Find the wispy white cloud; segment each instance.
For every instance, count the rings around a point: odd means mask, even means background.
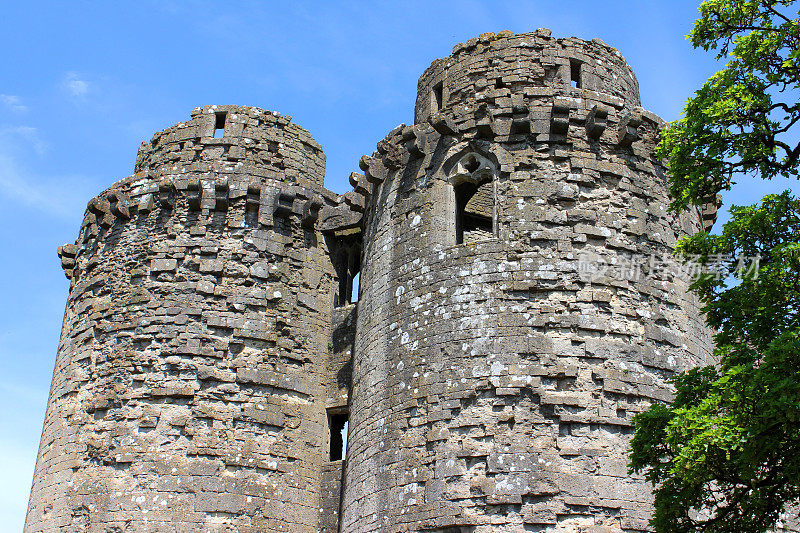
[[[0,153],[0,196],[4,196],[13,200],[20,201],[30,206],[56,213],[65,216],[69,213],[63,201],[52,191],[35,183],[35,179],[29,174],[24,173],[11,158],[4,154]]]
[[[47,145],[40,137],[36,128],[25,126],[0,128],[0,198],[4,197],[43,211],[60,218],[71,218],[82,211],[82,205],[88,192],[74,185],[86,182],[85,178],[78,176],[42,176],[28,169],[30,165],[24,164],[26,153],[29,158],[43,155],[47,149]]]
[[[82,181],[78,177],[66,177],[60,180],[42,178],[24,171],[5,155],[0,154],[0,196],[23,203],[31,207],[62,219],[73,219],[77,213],[82,213],[85,194],[77,194],[65,185],[71,182]]]
[[[5,108],[13,112],[21,113],[27,111],[28,107],[24,105],[22,101],[18,96],[5,94],[0,94],[0,103],[2,103]]]
[[[84,98],[88,93],[90,89],[90,84],[77,72],[71,71],[66,73],[62,86],[70,96],[77,98]]]
[[[28,126],[12,126],[8,127],[0,127],[0,142],[7,146],[12,146],[18,149],[23,149],[27,147],[22,145],[26,145],[34,150],[37,155],[43,155],[47,150],[47,144],[41,138],[37,128]]]

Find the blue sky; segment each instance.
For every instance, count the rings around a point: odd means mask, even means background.
[[[519,2],[483,1],[324,2],[164,1],[139,0],[135,2],[4,2],[0,33],[0,127],[0,292],[5,300],[0,315],[0,532],[21,530],[68,288],[55,253],[57,245],[74,241],[88,199],[132,171],[138,144],[158,130],[187,119],[192,108],[206,104],[242,104],[280,111],[310,131],[328,155],[326,186],[339,193],[347,189],[347,174],[357,168],[358,159],[398,123],[412,123],[417,78],[434,58],[449,55],[453,45],[488,31],[525,32],[548,26],[556,36],[598,37],[620,50],[638,74],[644,106],[670,121],[678,117],[686,97],[719,67],[709,55],[691,50],[684,38],[697,14],[696,0]],[[726,203],[749,203],[786,183],[746,182],[726,197]]]

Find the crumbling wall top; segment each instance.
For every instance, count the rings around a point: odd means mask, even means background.
[[[254,107],[229,105],[223,106],[212,105],[194,108],[189,121],[177,124],[155,134],[150,141],[140,144],[134,172],[149,172],[152,176],[181,174],[187,172],[210,171],[226,174],[245,170],[249,174],[261,174],[290,183],[324,185],[325,156],[321,147],[305,129],[291,122],[291,116]],[[309,183],[299,183],[302,179]]]
[[[633,71],[619,51],[597,39],[590,41],[574,38],[553,38],[548,29],[539,29],[534,32],[517,34],[507,31],[486,33],[455,46],[451,56],[435,60],[419,79],[415,113],[415,123],[423,122],[432,114],[453,105],[480,103],[482,98],[496,98],[520,96],[538,96],[542,93],[579,97],[587,92],[606,95],[621,99],[628,107],[640,106],[638,82]]]

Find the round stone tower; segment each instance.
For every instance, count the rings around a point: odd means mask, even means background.
[[[212,106],[194,110],[191,120],[160,132],[140,148],[134,173],[90,201],[76,243],[60,247],[59,255],[71,285],[28,512],[25,531],[240,531],[299,532],[320,530],[321,470],[328,461],[325,390],[334,275],[323,235],[314,227],[319,211],[339,199],[322,187],[326,157],[308,132],[278,114],[250,107]]]
[[[354,177],[355,191],[364,197],[364,250],[356,336],[342,524],[345,533],[416,531],[458,533],[547,531],[610,533],[648,530],[651,507],[650,485],[627,472],[627,451],[634,415],[671,394],[666,379],[680,369],[709,362],[712,342],[684,276],[667,259],[676,240],[703,227],[714,217],[711,211],[677,217],[669,213],[666,171],[653,152],[662,122],[640,106],[636,77],[619,52],[598,40],[554,39],[546,29],[527,34],[486,34],[456,46],[451,57],[435,61],[420,79],[414,125],[396,127],[360,165],[365,175]]]

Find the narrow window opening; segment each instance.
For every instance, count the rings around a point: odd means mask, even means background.
[[[443,105],[443,82],[438,82],[433,88],[431,95],[431,104],[432,112],[437,112],[441,110]]]
[[[360,246],[355,244],[343,247],[339,253],[339,257],[336,266],[338,281],[339,285],[336,297],[335,306],[341,307],[358,301],[360,277]]]
[[[575,88],[581,88],[581,62],[572,58],[570,61],[570,70],[571,86]]]
[[[330,448],[329,455],[330,461],[336,461],[341,460],[345,457],[347,438],[348,421],[349,417],[347,412],[328,412],[328,418],[330,435],[329,436]]]
[[[215,121],[214,138],[221,138],[224,136],[225,126],[227,116],[227,112],[220,112],[215,114]]]
[[[339,286],[337,292],[335,306],[340,307],[347,305],[349,303],[348,296],[352,292],[348,292],[348,280],[349,276],[348,267],[348,255],[346,250],[341,253],[337,266],[336,267]]]
[[[360,272],[357,272],[353,278],[352,283],[350,301],[352,303],[358,302],[359,298],[359,290],[360,276]]]
[[[470,243],[489,239],[494,235],[493,220],[494,200],[491,180],[478,184],[467,182],[463,183],[455,188],[456,210],[456,244]]]

